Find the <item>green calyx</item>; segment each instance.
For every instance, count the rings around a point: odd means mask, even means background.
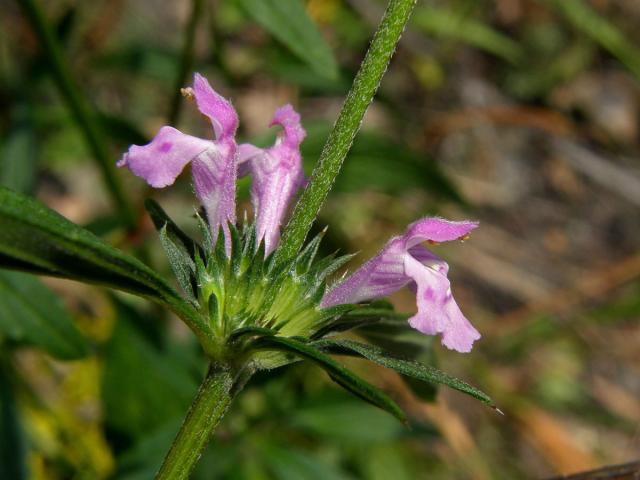
[[[324,232],[316,236],[296,258],[278,261],[275,254],[265,255],[264,242],[258,241],[255,225],[247,222],[239,229],[234,225],[229,225],[230,254],[225,246],[225,234],[221,228],[214,242],[206,220],[197,216],[203,239],[201,246],[178,228],[155,203],[148,203],[147,207],[160,231],[160,238],[174,273],[187,298],[205,318],[212,341],[202,347],[213,360],[224,362],[235,362],[249,355],[259,368],[269,368],[282,363],[282,358],[266,360],[265,353],[251,354],[244,348],[257,333],[289,337],[312,337],[340,314],[353,307],[349,305],[324,309],[320,304],[326,289],[326,279],[352,257],[331,255],[315,261]]]
[[[236,332],[254,328],[267,329],[278,335],[289,337],[293,336],[310,337],[322,326],[325,320],[333,315],[333,310],[323,309],[319,306],[325,291],[326,278],[347,261],[345,257],[336,258],[332,256],[314,263],[322,235],[317,236],[296,259],[275,263],[273,254],[265,257],[264,243],[256,241],[255,225],[245,225],[241,231],[230,225],[231,255],[226,256],[223,232],[218,235],[216,245],[201,258],[200,254],[196,254],[195,271],[198,288],[198,302],[202,310],[208,313],[209,321],[217,338],[228,339]]]

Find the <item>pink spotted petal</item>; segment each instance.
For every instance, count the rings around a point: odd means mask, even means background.
[[[196,101],[198,109],[211,120],[216,135],[216,139],[233,138],[238,126],[238,117],[236,111],[230,102],[213,90],[206,78],[196,72],[194,78],[193,91]]]
[[[142,146],[132,145],[127,152],[117,164],[118,168],[126,166],[136,175],[142,178],[150,185],[155,188],[161,188],[171,185],[187,164],[194,158],[213,146],[213,142],[186,135],[171,127],[166,126],[161,128],[157,135],[149,144]]]
[[[471,351],[474,341],[480,339],[480,334],[471,324],[462,313],[453,297],[444,262],[433,262],[429,265],[425,265],[408,253],[404,260],[405,273],[417,284],[417,300],[418,312],[409,319],[409,324],[414,328],[427,335],[442,334],[442,344],[448,348],[463,353]]]

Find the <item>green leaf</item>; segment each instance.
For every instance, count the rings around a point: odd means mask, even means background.
[[[4,145],[0,151],[0,184],[18,191],[26,193],[30,192],[34,184],[38,142],[29,117],[29,109],[26,105],[16,109],[13,115],[17,118],[12,118],[13,127],[3,140]]]
[[[133,325],[143,321],[135,310],[121,302],[116,301],[117,316],[118,320],[105,352],[105,365],[102,390],[107,425],[122,434],[132,437],[141,437],[175,419],[183,416],[197,388],[197,384],[185,367],[166,351],[161,351],[144,337]]]
[[[347,398],[343,401],[323,397],[312,405],[299,407],[289,414],[289,421],[293,427],[302,429],[315,437],[320,436],[332,441],[348,442],[353,444],[362,443],[369,445],[379,442],[390,441],[398,438],[406,433],[399,423],[378,409],[365,405],[358,401]]]
[[[327,372],[334,381],[350,392],[362,399],[392,414],[402,422],[406,424],[406,417],[398,405],[380,390],[359,377],[316,348],[295,338],[288,338],[277,336],[265,336],[256,340],[253,345],[253,349],[274,350],[288,352],[307,360],[311,361]]]
[[[64,308],[60,299],[37,279],[30,275],[0,270],[0,333],[13,341],[40,347],[55,357],[63,359],[73,359],[85,356],[88,352],[88,346],[85,339],[75,327],[72,318]]]
[[[512,63],[516,63],[522,59],[524,55],[522,48],[507,36],[478,21],[463,14],[449,10],[424,6],[420,6],[416,11],[412,20],[413,24],[422,30],[437,37],[458,40],[488,52]]]
[[[303,4],[300,0],[240,0],[241,4],[250,16],[302,60],[308,64],[317,74],[335,80],[338,76],[338,67],[330,47],[327,44],[318,28],[307,14]]]
[[[355,477],[345,474],[335,466],[319,459],[307,452],[290,446],[278,446],[270,442],[265,442],[261,447],[262,458],[272,472],[275,478],[282,480],[297,480],[301,479],[310,480],[351,480]]]
[[[91,233],[68,220],[35,200],[0,186],[0,267],[15,269],[102,285],[146,297],[169,306],[196,331],[206,332],[208,327],[197,311],[174,290],[154,271],[138,260],[110,246]]]
[[[547,0],[552,6],[558,10],[581,32],[590,37],[622,62],[640,80],[640,50],[632,42],[628,41],[628,37],[604,17],[600,15],[584,0]]]
[[[321,338],[332,332],[342,332],[357,328],[373,325],[381,324],[396,329],[400,326],[406,329],[406,321],[410,315],[395,312],[392,307],[388,308],[387,306],[380,307],[375,305],[365,306],[357,304],[353,304],[350,308],[320,329],[313,337],[317,339]]]
[[[431,366],[408,360],[399,359],[378,347],[348,340],[327,340],[314,341],[312,345],[332,354],[349,355],[358,355],[387,368],[391,368],[401,374],[431,383],[442,384],[467,394],[493,407],[493,402],[488,395],[476,388]]]
[[[27,452],[25,444],[23,431],[20,422],[20,414],[17,407],[13,390],[12,385],[8,377],[8,365],[0,365],[0,478],[4,479],[19,480],[27,480],[26,457]]]

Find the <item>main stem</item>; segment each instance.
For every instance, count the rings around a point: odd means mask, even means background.
[[[417,0],[391,0],[381,21],[333,128],[324,146],[317,164],[312,174],[309,184],[303,193],[284,232],[276,256],[281,260],[295,256],[301,247],[337,175],[359,129],[364,115],[376,92]]]
[[[135,216],[115,173],[115,163],[108,153],[101,127],[92,108],[83,96],[66,63],[60,45],[36,0],[19,0],[19,4],[38,38],[45,57],[50,66],[54,81],[65,101],[85,139],[89,149],[97,163],[109,192],[127,226],[131,229],[135,228]]]
[[[252,373],[246,369],[236,369],[226,366],[217,366],[212,364],[189,410],[181,428],[159,471],[156,476],[156,480],[179,480],[188,479],[191,472],[207,444],[214,430],[226,412],[237,392],[241,390]]]

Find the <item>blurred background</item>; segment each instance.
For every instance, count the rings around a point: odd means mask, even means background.
[[[316,368],[302,363],[254,379],[222,423],[195,476],[199,479],[493,479],[538,478],[639,459],[640,447],[640,155],[638,140],[640,57],[640,2],[633,0],[421,0],[317,225],[329,225],[325,251],[360,252],[350,267],[359,265],[413,220],[428,214],[482,222],[469,241],[435,248],[450,263],[452,283],[458,303],[483,336],[469,355],[450,352],[429,338],[410,335],[384,339],[489,392],[504,416],[457,392],[415,387],[393,373],[350,360],[343,361],[391,394],[410,415],[411,429],[338,389]],[[195,231],[193,195],[188,174],[167,191],[149,191],[141,180],[112,166],[131,143],[145,144],[163,124],[171,124],[190,134],[209,137],[211,128],[178,93],[197,70],[236,105],[240,118],[240,139],[267,145],[276,134],[266,129],[275,108],[290,101],[301,113],[308,136],[302,146],[309,174],[385,6],[378,0],[233,0],[0,1],[0,184],[35,196],[64,215],[171,276],[142,200],[151,195],[188,231]],[[190,333],[167,314],[137,299],[80,284],[0,271],[0,479],[149,479],[157,468],[203,375],[205,363]],[[413,313],[416,300],[408,289],[391,298],[399,311]],[[240,209],[250,209],[247,182],[240,187]]]

